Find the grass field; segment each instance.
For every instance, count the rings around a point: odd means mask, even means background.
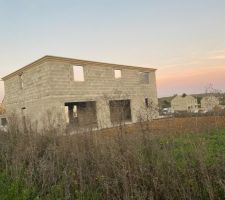
[[[0,135],[0,200],[7,200],[48,199],[52,200],[59,199],[136,199],[157,199],[161,200],[168,199],[225,199],[225,117],[201,117],[199,118],[174,118],[158,120],[151,122],[116,127],[112,129],[106,129],[99,132],[93,132],[68,136],[62,136],[55,130],[50,130],[41,136],[32,132],[22,133],[15,129],[9,133]]]

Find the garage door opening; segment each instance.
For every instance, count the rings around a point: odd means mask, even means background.
[[[96,106],[96,102],[92,101],[87,101],[89,102],[71,102],[65,103],[65,112],[68,125],[78,128],[95,128],[98,126],[97,121]]]
[[[110,106],[110,113],[111,121],[113,124],[117,124],[123,122],[131,122],[132,120],[131,113],[130,100],[112,100],[109,102]]]

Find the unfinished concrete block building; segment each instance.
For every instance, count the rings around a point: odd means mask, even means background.
[[[157,93],[156,86],[155,69],[122,65],[104,63],[51,56],[46,56],[10,74],[3,78],[5,87],[5,98],[4,105],[8,116],[12,114],[19,116],[20,120],[29,119],[32,125],[41,128],[50,122],[56,125],[68,125],[78,127],[90,127],[103,128],[110,127],[120,121],[131,122],[137,122],[143,110],[152,102],[157,106]]]

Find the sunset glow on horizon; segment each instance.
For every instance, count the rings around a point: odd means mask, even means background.
[[[159,89],[159,96],[168,96],[174,94],[181,94],[185,92],[190,94],[197,93],[204,93],[206,85],[212,84],[214,88],[224,92],[225,86],[225,81],[224,77],[225,75],[225,51],[221,51],[214,53],[216,52],[210,54],[205,57],[199,58],[200,59],[194,58],[188,63],[183,62],[183,64],[179,64],[175,65],[167,66],[162,70],[159,70],[158,75],[157,81]]]
[[[161,74],[157,76],[157,83],[159,90],[159,97],[168,96],[172,96],[170,95],[176,94],[189,93],[187,94],[203,93],[205,92],[205,88],[211,83],[215,90],[216,89],[220,90],[224,92],[225,80],[224,81],[225,68],[225,64],[224,66],[211,68],[201,69],[185,70],[182,69],[170,74],[165,73],[165,74],[162,72],[157,74]]]
[[[182,2],[178,0],[166,1],[151,1],[145,0],[141,1],[129,0],[120,1],[116,0],[74,0],[56,1],[48,0],[31,1],[23,0],[1,2],[0,11],[0,24],[1,28],[0,37],[0,78],[46,55],[53,55],[88,60],[140,66],[153,67],[157,69],[157,84],[159,97],[185,93],[192,94],[205,92],[205,87],[211,83],[214,87],[225,92],[225,4],[225,0],[192,0]],[[4,94],[3,82],[0,80],[0,102],[3,98]]]

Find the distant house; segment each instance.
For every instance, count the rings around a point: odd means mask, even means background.
[[[195,97],[188,95],[184,95],[180,96],[178,95],[172,99],[171,104],[171,108],[175,111],[180,111],[195,112],[197,109],[198,111],[198,106],[197,99]]]
[[[202,98],[201,103],[201,108],[205,110],[206,111],[212,111],[215,107],[219,106],[220,103],[219,98],[216,97],[212,95],[208,96],[206,96]]]

